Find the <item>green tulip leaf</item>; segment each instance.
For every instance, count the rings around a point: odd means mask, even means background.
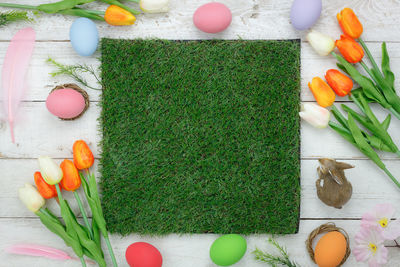
[[[384,77],[387,82],[390,86],[393,91],[394,92],[395,92],[394,87],[394,83],[395,77],[393,73],[390,68],[390,61],[385,42],[383,42],[382,45],[382,62],[381,66]]]

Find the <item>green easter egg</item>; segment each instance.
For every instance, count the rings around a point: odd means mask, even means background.
[[[211,246],[210,251],[210,257],[213,262],[217,265],[222,266],[229,266],[234,264],[240,260],[244,255],[246,251],[247,247],[246,240],[242,236],[235,234],[230,234],[219,237],[214,242]]]

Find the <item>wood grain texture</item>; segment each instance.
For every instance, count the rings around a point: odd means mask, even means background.
[[[192,22],[192,16],[197,7],[210,1],[208,0],[171,0],[170,7],[171,11],[167,14],[142,14],[137,16],[137,21],[133,27],[112,27],[103,22],[97,24],[102,37],[125,38],[144,38],[153,37],[171,39],[209,39],[213,38],[234,39],[240,38],[245,39],[284,39],[303,38],[305,33],[296,31],[290,24],[289,16],[292,0],[219,0],[231,9],[233,16],[232,25],[225,31],[217,35],[201,33],[195,27]],[[340,32],[335,16],[341,9],[347,6],[355,9],[366,30],[363,36],[366,41],[400,41],[400,37],[397,33],[398,25],[398,16],[400,9],[400,0],[323,0],[323,10],[320,18],[314,28],[320,31],[325,32],[333,36],[338,36]],[[34,26],[37,31],[37,40],[68,40],[69,27],[74,19],[73,17],[58,15],[43,15],[38,18]],[[0,40],[7,40],[22,25],[14,24],[0,30],[5,33],[0,35]],[[4,2],[13,2],[23,4],[32,4],[31,0],[5,0]],[[103,11],[108,6],[95,3],[89,6]],[[50,0],[44,0],[43,2],[55,2]],[[385,30],[381,30],[384,25]]]
[[[71,147],[74,140],[80,138],[90,141],[96,156],[100,155],[97,146],[101,138],[98,134],[99,92],[88,89],[92,105],[81,119],[71,122],[60,121],[47,111],[44,102],[51,89],[59,84],[72,82],[70,78],[62,77],[52,78],[47,74],[54,69],[44,62],[49,56],[65,64],[88,64],[99,67],[99,51],[93,57],[83,58],[76,55],[68,41],[69,27],[75,18],[59,15],[41,15],[33,25],[38,37],[28,79],[30,89],[25,98],[20,113],[21,123],[16,126],[16,145],[11,145],[8,126],[0,121],[0,266],[80,266],[79,262],[61,262],[37,258],[8,255],[2,250],[5,246],[22,242],[37,243],[56,247],[72,253],[60,240],[42,226],[38,220],[17,199],[17,189],[25,183],[33,181],[33,174],[38,168],[35,158],[40,155],[49,155],[61,159],[71,157]],[[301,183],[302,187],[300,228],[298,234],[278,237],[279,241],[288,248],[290,254],[303,266],[314,266],[307,256],[304,243],[309,232],[328,220],[332,220],[348,231],[352,239],[358,230],[361,215],[378,203],[399,204],[400,192],[385,175],[359,152],[330,130],[317,130],[302,121],[301,138],[302,144]],[[327,69],[336,67],[333,57],[319,57],[310,47],[305,38],[306,32],[298,32],[293,29],[288,18],[292,0],[218,0],[229,6],[234,14],[232,24],[225,32],[215,35],[201,33],[193,26],[192,15],[196,7],[210,0],[171,0],[171,11],[167,14],[139,14],[136,25],[129,27],[112,27],[104,23],[97,23],[101,37],[124,38],[209,39],[213,38],[230,39],[287,39],[300,38],[302,42],[302,67],[301,100],[307,102],[315,100],[307,87],[307,82],[314,76],[322,77]],[[344,6],[353,7],[365,27],[363,36],[374,55],[380,60],[380,41],[387,41],[393,71],[397,76],[400,71],[400,36],[398,32],[400,8],[400,0],[323,0],[323,12],[314,29],[338,38],[340,31],[334,15]],[[112,241],[120,266],[127,266],[124,259],[125,248],[132,242],[147,241],[158,247],[163,255],[165,267],[184,267],[188,266],[213,267],[207,252],[216,235],[169,236],[160,238],[142,237],[134,235],[123,237],[112,235]],[[317,160],[320,156],[341,159],[357,167],[345,172],[353,186],[353,195],[349,203],[339,210],[325,206],[316,196],[315,187]],[[266,236],[248,236],[248,250],[243,260],[234,266],[239,267],[267,266],[254,261],[250,252],[256,247],[267,248]],[[0,70],[9,41],[19,29],[32,24],[15,23],[0,29]],[[396,177],[400,177],[400,160],[390,154],[382,154],[388,167]],[[400,249],[390,248],[389,253],[390,261],[387,266],[400,266]],[[396,143],[400,145],[400,122],[394,118],[390,130]],[[351,256],[345,266],[364,266]],[[1,1],[32,5],[32,0]],[[386,113],[378,107],[374,107],[380,119]],[[49,207],[55,211],[59,208],[54,201],[49,201]],[[91,4],[94,9],[105,9],[106,5]],[[74,201],[69,195],[74,211],[79,213]],[[40,2],[54,2],[54,0],[42,0]],[[95,81],[89,76],[85,76],[91,82]],[[399,91],[400,85],[397,79],[396,86]],[[347,102],[346,98],[336,100]]]
[[[204,234],[200,235],[170,235],[161,238],[153,237],[144,237],[132,235],[123,238],[113,235],[110,237],[119,266],[127,266],[124,257],[126,247],[131,243],[141,241],[149,242],[158,248],[163,256],[163,266],[184,267],[191,266],[208,267],[212,267],[216,266],[211,261],[209,257],[209,249],[212,243],[218,236],[213,234]],[[65,247],[61,239],[55,237],[48,230],[43,227],[37,219],[21,219],[17,220],[13,219],[4,218],[0,220],[0,236],[1,240],[8,240],[7,243],[0,243],[0,257],[3,263],[7,262],[7,266],[26,266],[27,262],[31,267],[54,266],[79,266],[79,262],[62,262],[45,259],[19,256],[5,254],[3,249],[9,244],[17,244],[23,242],[37,243],[55,247],[64,250],[73,255],[71,249]],[[315,266],[311,261],[306,251],[304,243],[310,232],[320,225],[327,222],[326,220],[308,220],[301,222],[298,234],[294,235],[279,236],[275,238],[283,245],[286,246],[291,257],[304,267]],[[266,265],[255,261],[251,252],[258,248],[265,250],[272,253],[276,251],[267,243],[268,235],[254,235],[246,237],[247,243],[247,252],[241,261],[233,266],[236,267],[261,267]],[[352,239],[359,228],[359,221],[353,220],[348,220],[344,221],[332,220],[336,225],[345,229]],[[389,248],[389,256],[390,260],[387,266],[396,266],[400,260],[399,248]],[[343,266],[365,266],[364,264],[356,262],[354,257],[351,256]],[[110,263],[107,253],[107,262]],[[386,245],[392,245],[389,241]]]

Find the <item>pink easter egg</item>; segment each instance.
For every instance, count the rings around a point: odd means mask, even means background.
[[[221,3],[215,2],[211,2],[213,3],[208,3],[201,6],[196,10],[193,16],[193,21],[195,26],[200,30],[207,33],[217,33],[222,31],[226,29],[230,24],[232,20],[232,14],[229,8],[225,5]]]
[[[46,101],[46,106],[50,113],[60,118],[65,119],[71,119],[76,117],[80,115],[84,111],[85,107],[85,100],[82,94],[73,89],[67,88],[63,89],[55,90],[50,93]]]

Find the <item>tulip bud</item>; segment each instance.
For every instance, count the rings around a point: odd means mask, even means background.
[[[354,39],[356,39],[360,37],[363,32],[363,27],[361,23],[358,19],[353,10],[349,8],[344,8],[341,12],[337,14],[337,19],[340,26],[343,32],[344,33]]]
[[[362,60],[363,56],[364,56],[364,52],[360,44],[359,44],[350,37],[345,35],[341,35],[341,39],[340,40],[336,40],[336,45],[343,57],[350,63],[356,63]]]
[[[330,114],[329,110],[318,105],[313,103],[305,103],[301,105],[301,110],[299,113],[300,117],[306,121],[314,127],[319,128],[326,128],[329,122],[330,118]]]
[[[63,174],[61,169],[50,157],[44,156],[42,156],[38,158],[38,159],[41,172],[42,175],[47,184],[52,185],[58,184],[61,180],[63,176]]]
[[[60,183],[61,187],[65,190],[70,191],[74,191],[80,187],[81,183],[81,181],[79,173],[73,162],[67,159],[65,159],[61,164],[60,166],[63,172],[63,178]]]
[[[308,84],[309,88],[313,94],[318,104],[322,107],[326,107],[330,106],[334,103],[335,99],[335,94],[329,85],[320,78],[318,77],[314,77],[311,82],[311,83]]]
[[[117,26],[132,25],[136,21],[136,17],[133,14],[126,10],[118,6],[114,5],[110,5],[105,12],[104,18],[107,23],[111,25]]]
[[[74,143],[73,148],[73,153],[74,163],[78,170],[88,169],[92,166],[94,162],[94,158],[92,153],[86,142],[82,140],[79,140]]]
[[[43,197],[40,194],[35,187],[30,184],[26,183],[25,186],[19,189],[19,197],[20,199],[30,211],[35,212],[36,212],[42,207],[45,205],[45,201]]]
[[[44,197],[45,199],[49,199],[57,196],[57,192],[55,187],[56,186],[47,184],[43,178],[40,172],[35,172],[34,175],[34,179],[37,189],[43,198]]]
[[[157,13],[168,12],[169,8],[169,0],[140,0],[140,7],[144,12],[149,13]]]
[[[326,56],[333,51],[335,47],[335,43],[333,39],[330,37],[314,30],[313,30],[308,33],[306,37],[308,41],[313,48],[318,54],[322,56]]]
[[[347,95],[352,90],[353,86],[353,81],[348,77],[342,73],[335,69],[331,69],[326,72],[325,78],[330,86],[334,90],[337,95],[342,97]]]

